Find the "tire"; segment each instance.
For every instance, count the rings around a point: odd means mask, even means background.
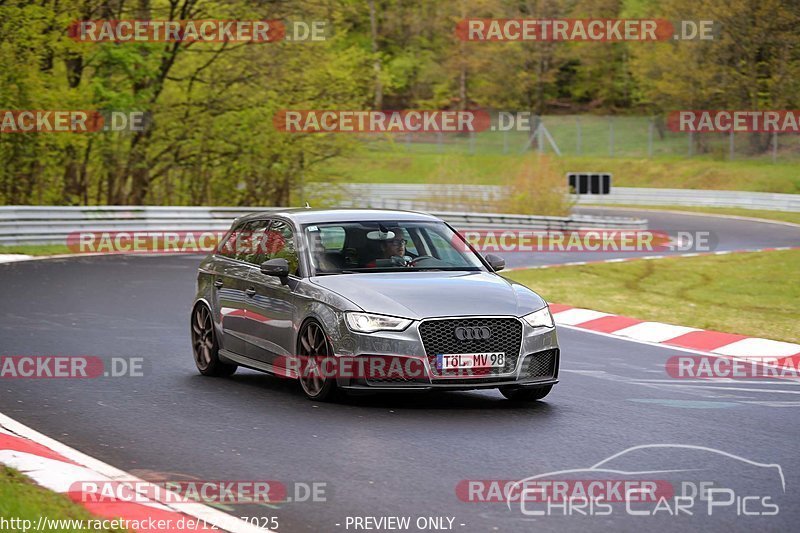
[[[315,320],[308,320],[301,328],[298,338],[298,355],[308,357],[302,368],[299,378],[300,385],[304,393],[310,400],[323,402],[336,400],[339,396],[339,392],[336,382],[336,377],[326,376],[321,372],[319,363],[333,357],[333,352],[331,344],[321,325]]]
[[[519,388],[503,387],[498,390],[508,399],[514,401],[534,401],[541,400],[549,394],[553,386],[554,385],[547,385],[547,386],[524,388]]]
[[[219,359],[219,346],[210,309],[205,304],[198,304],[193,311],[191,319],[191,330],[192,346],[195,363],[199,372],[204,376],[223,377],[232,375],[236,372],[238,365],[225,363]]]

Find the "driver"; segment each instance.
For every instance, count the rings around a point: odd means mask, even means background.
[[[395,228],[389,228],[389,233],[394,235],[389,238],[380,240],[380,248],[381,256],[366,264],[367,267],[373,267],[377,266],[377,261],[382,260],[390,260],[398,266],[407,266],[412,258],[406,255],[406,245],[407,241],[403,236],[403,230],[398,227]]]
[[[393,229],[394,237],[390,239],[382,241],[380,242],[382,254],[384,259],[390,259],[393,257],[397,257],[405,259],[406,253],[406,239],[402,237],[402,232],[398,229]]]

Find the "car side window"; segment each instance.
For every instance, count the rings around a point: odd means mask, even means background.
[[[239,251],[238,243],[242,237],[247,224],[238,224],[227,236],[227,237],[218,247],[216,253],[227,258],[236,259]]]
[[[286,259],[289,265],[289,275],[298,275],[299,260],[295,245],[293,228],[287,222],[280,220],[274,220],[266,235],[266,241],[263,249],[267,252],[263,260],[281,258]]]
[[[257,220],[246,224],[237,243],[237,254],[236,258],[251,264],[258,265],[265,261],[265,238],[270,222],[269,220]]]

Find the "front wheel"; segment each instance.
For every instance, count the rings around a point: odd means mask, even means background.
[[[515,401],[536,401],[542,399],[548,395],[554,385],[547,385],[547,386],[524,388],[501,387],[499,390],[507,399]]]
[[[330,376],[326,370],[331,367],[325,363],[333,357],[333,351],[325,333],[321,326],[313,320],[306,323],[300,331],[298,345],[298,353],[302,362],[299,380],[304,393],[310,400],[329,401],[336,399],[338,391],[335,376]]]
[[[235,373],[238,365],[223,363],[218,356],[219,348],[215,332],[211,311],[204,305],[198,304],[192,314],[191,329],[191,335],[195,362],[200,374],[208,376],[229,376]]]

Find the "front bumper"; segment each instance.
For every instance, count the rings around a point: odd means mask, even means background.
[[[342,331],[334,343],[336,358],[351,358],[355,361],[364,358],[377,358],[398,360],[399,365],[406,369],[405,362],[411,362],[418,371],[400,376],[337,376],[337,384],[342,388],[352,390],[388,391],[429,390],[462,390],[485,389],[509,386],[516,387],[536,387],[557,383],[560,363],[556,328],[532,327],[523,320],[515,317],[476,317],[481,318],[505,318],[518,320],[522,325],[520,349],[513,368],[492,375],[444,377],[432,369],[429,354],[425,350],[419,328],[422,322],[415,322],[402,332],[381,331],[369,334],[356,333],[348,330]],[[477,318],[473,317],[451,317],[456,320]]]

